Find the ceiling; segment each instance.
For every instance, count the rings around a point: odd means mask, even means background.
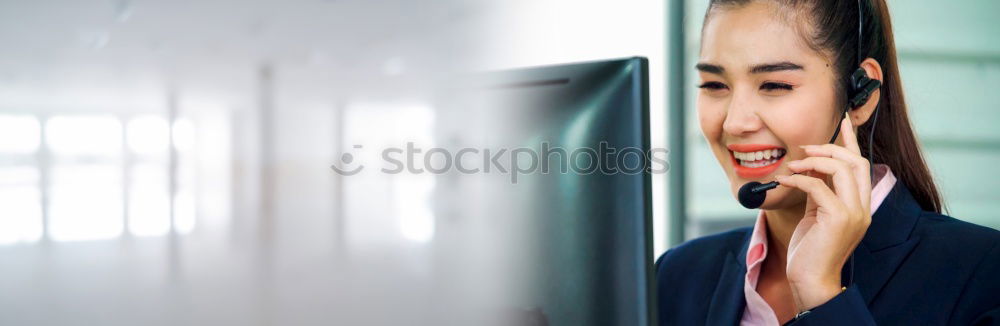
[[[260,72],[265,66],[273,72],[277,92],[284,96],[327,101],[346,94],[376,90],[396,80],[475,65],[477,55],[474,44],[484,37],[489,6],[479,2],[459,0],[435,1],[379,0],[216,0],[212,1],[88,0],[44,0],[22,1],[2,0],[0,10],[0,111],[89,110],[136,110],[162,108],[166,94],[171,89],[187,100],[237,108],[253,105]]]

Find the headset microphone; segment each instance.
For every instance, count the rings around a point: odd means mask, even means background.
[[[759,208],[762,205],[766,198],[766,191],[772,189],[776,188],[779,184],[776,180],[765,184],[755,181],[747,183],[741,187],[738,193],[738,199],[741,205],[749,209]]]

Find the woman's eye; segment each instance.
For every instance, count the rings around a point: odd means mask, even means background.
[[[724,84],[719,82],[705,82],[698,86],[699,88],[711,90],[718,90],[725,89],[728,87]]]
[[[763,84],[762,84],[760,88],[761,90],[768,91],[791,90],[793,89],[792,85],[787,84],[783,83],[771,82],[767,82]]]

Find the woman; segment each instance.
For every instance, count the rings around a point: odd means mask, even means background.
[[[729,179],[733,193],[750,181],[781,183],[767,194],[754,226],[693,240],[666,252],[656,263],[659,322],[664,324],[835,325],[890,324],[907,325],[1000,324],[1000,232],[941,215],[942,202],[911,129],[904,102],[888,10],[884,0],[839,1],[747,0],[712,0],[703,27],[698,69],[701,81],[697,105],[700,125],[707,141]],[[882,82],[859,106],[847,111],[850,74],[860,67],[868,77]],[[827,143],[839,127],[839,134],[831,145]]]

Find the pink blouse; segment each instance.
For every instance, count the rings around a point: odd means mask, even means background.
[[[767,233],[765,212],[761,210],[756,221],[750,240],[746,259],[747,271],[745,276],[744,291],[746,304],[740,324],[745,326],[750,325],[780,325],[774,312],[764,299],[757,293],[756,289],[763,262],[767,255]],[[871,192],[871,215],[875,212],[890,192],[897,180],[890,169],[885,164],[875,164],[874,169],[876,183]]]

